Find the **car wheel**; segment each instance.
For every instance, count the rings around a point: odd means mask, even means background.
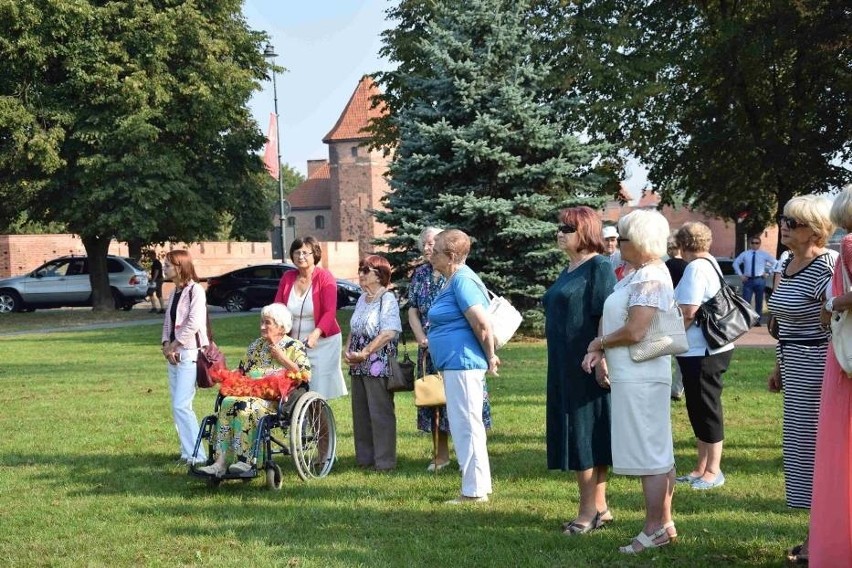
[[[9,313],[23,310],[23,303],[18,293],[12,290],[4,290],[0,292],[0,313]]]
[[[125,300],[119,291],[113,288],[111,291],[114,302],[114,306],[116,310],[123,309],[126,302]]]
[[[232,292],[227,297],[225,301],[225,309],[229,312],[248,311],[249,309],[247,297],[240,292]]]

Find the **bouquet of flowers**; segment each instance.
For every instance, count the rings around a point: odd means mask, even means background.
[[[276,400],[285,399],[300,383],[310,381],[310,371],[300,371],[282,370],[271,373],[258,378],[252,378],[237,370],[230,370],[223,368],[211,369],[210,374],[214,382],[220,384],[220,393],[224,396],[251,397],[261,398],[267,400]]]

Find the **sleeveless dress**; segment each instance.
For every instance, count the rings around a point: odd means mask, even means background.
[[[348,394],[341,366],[342,340],[342,334],[338,333],[330,337],[320,337],[313,348],[306,349],[311,363],[312,374],[309,386],[310,390],[319,394],[328,400],[344,396]],[[293,323],[290,335],[295,338],[304,341],[315,328],[314,309],[312,294],[312,286],[308,288],[303,295],[299,295],[293,285],[286,304],[293,317]]]

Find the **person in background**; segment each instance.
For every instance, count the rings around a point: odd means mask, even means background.
[[[697,440],[697,461],[690,473],[676,478],[677,482],[688,483],[695,490],[707,490],[722,486],[725,482],[725,477],[721,470],[721,461],[724,437],[724,425],[722,399],[723,382],[722,376],[728,369],[734,349],[733,343],[714,349],[709,346],[700,327],[694,322],[701,306],[721,290],[721,269],[709,252],[712,244],[712,231],[701,222],[688,222],[682,226],[676,235],[677,242],[688,265],[680,282],[675,291],[675,297],[682,311],[689,345],[688,351],[676,357],[683,378],[688,416],[694,434]]]
[[[843,371],[836,359],[833,346],[829,344],[820,402],[816,446],[810,526],[809,553],[810,567],[852,568],[852,378]],[[822,322],[826,325],[831,314],[852,310],[852,295],[845,284],[844,273],[852,280],[852,234],[847,234],[841,242],[840,258],[831,281]],[[830,215],[833,222],[848,232],[852,230],[852,185],[847,185],[834,201]],[[792,560],[797,561],[800,550]]]
[[[489,301],[485,286],[476,273],[465,264],[471,245],[470,237],[460,230],[450,229],[437,234],[431,260],[434,269],[448,279],[446,286],[440,291],[428,313],[430,328],[428,336],[431,354],[436,368],[443,374],[446,392],[447,410],[457,456],[462,474],[461,494],[446,504],[488,501],[492,488],[492,483],[485,428],[482,418],[482,403],[484,395],[486,371],[496,374],[501,361],[496,354],[492,327],[486,311]]]
[[[394,294],[387,290],[391,276],[391,266],[384,257],[377,255],[367,255],[359,265],[359,282],[363,290],[352,315],[345,359],[350,368],[352,394],[351,398],[356,461],[359,467],[373,469],[377,471],[390,471],[397,466],[396,439],[396,420],[393,393],[387,391],[388,361],[390,357],[397,357],[397,338],[402,329],[398,303]]]
[[[629,544],[618,549],[622,554],[635,554],[670,544],[678,537],[672,517],[672,501],[675,483],[670,394],[671,386],[671,356],[662,356],[642,362],[632,361],[628,346],[639,342],[645,337],[658,310],[671,310],[674,306],[674,292],[669,273],[660,258],[664,254],[670,230],[667,220],[657,211],[636,210],[619,219],[618,230],[622,257],[636,268],[617,284],[605,302],[601,324],[601,335],[590,342],[582,365],[588,374],[599,365],[605,365],[599,374],[601,386],[611,385],[612,455],[614,473],[641,477],[645,511],[644,527]]]
[[[620,252],[618,249],[618,232],[616,226],[608,225],[602,228],[602,236],[604,243],[604,249],[603,256],[609,260],[615,275],[618,280],[623,279],[629,268],[623,260]]]
[[[737,256],[733,263],[734,272],[741,277],[743,284],[743,297],[747,303],[751,303],[753,297],[756,311],[762,317],[767,272],[774,268],[776,261],[772,255],[760,249],[761,243],[760,237],[756,235],[750,238],[749,242],[751,248]],[[758,321],[756,326],[760,326],[762,322]]]
[[[178,249],[167,252],[163,266],[164,277],[175,284],[175,288],[168,301],[161,336],[162,353],[167,362],[167,370],[173,417],[179,439],[181,459],[192,465],[208,461],[203,448],[199,448],[199,453],[193,458],[194,449],[199,430],[199,424],[193,408],[193,402],[196,389],[196,362],[200,350],[208,346],[206,292],[199,283],[189,251]]]
[[[776,290],[780,281],[784,266],[788,259],[790,255],[790,250],[785,250],[779,255],[778,259],[775,264],[772,275],[773,281],[772,287],[773,291]]]
[[[783,390],[782,452],[787,507],[809,510],[811,505],[814,470],[815,449],[820,399],[831,331],[821,323],[821,314],[826,298],[826,288],[831,279],[837,253],[826,249],[826,244],[834,229],[830,216],[831,203],[823,197],[809,195],[792,198],[785,206],[779,224],[781,242],[792,251],[778,286],[767,304],[778,324],[778,342],[776,346],[776,364],[768,379],[768,388],[775,393]],[[803,543],[788,552],[798,560],[808,559],[808,537]]]
[[[153,291],[150,296],[151,306],[150,313],[154,313],[165,314],[163,298],[163,287],[164,281],[163,266],[155,250],[149,250],[148,255],[151,262],[149,283],[153,285]]]
[[[215,438],[216,458],[213,464],[198,468],[200,472],[222,478],[226,470],[231,474],[244,473],[251,470],[253,461],[257,458],[252,452],[257,434],[257,425],[263,416],[277,413],[279,401],[246,396],[227,396],[222,401],[219,409]],[[248,376],[258,379],[280,370],[299,371],[311,371],[310,362],[303,344],[288,335],[292,325],[292,315],[284,304],[274,303],[264,307],[260,314],[260,336],[248,346],[243,366]],[[229,450],[235,461],[229,466],[225,466]]]
[[[291,334],[306,346],[313,373],[309,389],[329,400],[346,395],[347,391],[341,368],[342,334],[336,317],[337,305],[337,285],[334,276],[327,270],[317,265],[322,260],[322,250],[317,240],[312,235],[292,241],[289,251],[290,259],[298,270],[287,270],[281,278],[274,302],[286,305],[292,315],[293,321]]]
[[[588,343],[597,336],[605,299],[609,296],[616,281],[608,260],[600,254],[603,250],[600,219],[594,210],[584,206],[562,210],[559,215],[560,225],[556,232],[557,246],[568,256],[569,264],[543,296],[548,354],[546,416],[547,468],[575,472],[580,494],[578,512],[574,519],[563,524],[562,530],[565,535],[583,534],[599,528],[612,521],[613,517],[608,508],[606,494],[607,475],[612,462],[610,434],[610,391],[602,387],[593,373],[586,373],[581,365]],[[603,373],[603,366],[599,365],[594,372]]]
[[[667,268],[672,278],[673,285],[676,289],[686,269],[687,263],[681,256],[681,251],[673,234],[669,237],[667,245],[667,252],[668,258],[665,262]],[[684,395],[684,391],[682,374],[679,365],[675,363],[673,369],[673,373],[671,393],[672,400],[680,401]]]

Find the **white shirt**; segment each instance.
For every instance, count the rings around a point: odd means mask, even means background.
[[[736,274],[740,276],[755,277],[764,277],[767,272],[774,269],[776,262],[775,257],[762,250],[748,250],[740,254],[733,262],[733,267]]]
[[[679,305],[700,306],[718,293],[721,288],[720,275],[721,271],[715,260],[708,261],[701,258],[696,258],[688,264],[680,281],[674,292],[675,298]],[[725,352],[734,348],[734,344],[730,343],[718,349],[710,349],[700,327],[695,322],[687,328],[687,338],[690,349],[679,357],[697,357]]]

